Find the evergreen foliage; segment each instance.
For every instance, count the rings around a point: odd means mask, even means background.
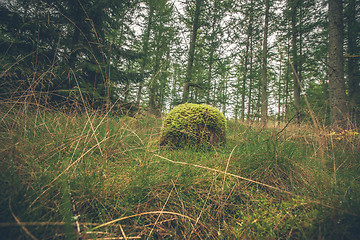
[[[267,52],[263,53],[264,16],[266,1],[244,0],[211,1],[207,0],[175,2],[164,0],[129,0],[121,1],[99,0],[61,1],[16,0],[0,2],[0,99],[20,98],[58,106],[78,104],[91,108],[120,108],[146,109],[158,116],[187,99],[188,102],[209,104],[217,107],[229,118],[251,121],[260,120],[260,116],[286,121],[296,115],[299,123],[307,122],[309,116],[304,94],[309,93],[309,101],[312,106],[322,105],[324,109],[316,113],[316,117],[329,124],[330,106],[328,76],[328,14],[325,2],[309,0],[304,1],[290,0],[279,2],[269,1]],[[346,0],[344,4],[344,42],[345,61],[344,68],[345,100],[349,102],[350,117],[355,123],[359,112],[358,89],[359,61],[359,15],[358,0]],[[262,67],[262,61],[266,57],[267,65]],[[261,71],[266,68],[266,73]]]
[[[0,3],[1,19],[0,24],[1,48],[0,52],[1,60],[0,77],[3,84],[1,90],[1,97],[5,98],[23,94],[26,91],[34,91],[40,94],[45,94],[56,104],[63,101],[76,100],[80,99],[79,91],[90,105],[95,107],[104,105],[105,98],[117,99],[114,92],[116,84],[131,81],[140,81],[138,74],[122,71],[109,63],[119,58],[128,59],[133,58],[139,54],[129,50],[125,50],[120,46],[114,44],[108,36],[115,29],[119,27],[121,20],[116,20],[117,16],[121,16],[122,12],[132,7],[131,1],[110,1],[106,0],[96,1],[50,1],[52,2],[20,0],[16,1],[8,1]],[[107,81],[111,75],[111,84]],[[36,78],[36,81],[29,81]]]

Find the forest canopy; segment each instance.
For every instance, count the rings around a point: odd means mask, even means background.
[[[0,2],[0,97],[2,101],[24,99],[53,106],[62,106],[77,103],[93,109],[127,108],[143,108],[157,115],[165,113],[174,106],[184,102],[205,103],[220,108],[227,118],[246,120],[260,120],[265,123],[269,120],[306,122],[315,119],[321,123],[344,127],[350,123],[359,124],[360,109],[360,0],[285,0],[263,0],[259,1],[219,0],[123,0],[119,1],[105,0],[46,1],[40,0],[9,0]]]

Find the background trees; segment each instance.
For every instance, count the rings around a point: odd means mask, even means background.
[[[51,101],[58,102],[79,97],[77,89],[81,89],[81,93],[92,106],[96,107],[104,104],[106,92],[108,96],[113,99],[118,98],[113,93],[114,85],[127,79],[136,80],[136,78],[115,68],[110,63],[112,58],[129,57],[129,52],[123,51],[118,45],[112,44],[111,33],[120,27],[119,18],[129,9],[133,7],[130,1],[115,2],[106,0],[100,1],[53,1],[49,3],[42,1],[8,1],[1,4],[0,8],[2,13],[1,26],[1,73],[1,79],[4,93],[19,94],[24,93],[19,89],[48,95]],[[112,71],[114,75],[111,82],[106,83]]]
[[[346,121],[348,121],[349,116],[347,107],[347,102],[345,90],[344,73],[343,43],[343,13],[342,15],[343,8],[342,1],[336,0],[329,0],[329,6],[328,10],[329,16],[329,55],[328,53],[329,61],[328,60],[329,68],[329,88],[330,98],[331,119],[332,123],[336,126],[343,127],[347,125]]]
[[[335,4],[339,1],[297,0],[278,1],[228,0],[224,1],[192,0],[180,1],[158,0],[96,1],[86,0],[45,2],[41,1],[15,0],[2,2],[0,6],[0,62],[1,98],[6,99],[18,96],[49,102],[55,105],[71,101],[85,102],[89,106],[97,108],[121,103],[122,107],[139,106],[147,108],[154,114],[159,115],[178,103],[186,101],[210,104],[219,108],[230,118],[246,120],[268,119],[291,120],[295,115],[298,123],[309,120],[303,97],[305,93],[321,122],[343,125],[344,118],[355,121],[359,115],[360,98],[359,93],[359,0],[346,0],[343,5],[344,13]],[[331,49],[338,49],[336,56]]]
[[[359,124],[360,114],[359,106],[360,106],[360,60],[359,52],[360,54],[359,41],[360,30],[359,23],[359,1],[353,0],[346,1],[344,18],[345,16],[345,30],[346,34],[343,34],[346,38],[345,44],[347,44],[345,52],[345,59],[346,57],[345,65],[347,62],[347,73],[345,74],[347,78],[349,91],[349,95],[351,114],[351,118],[353,122]]]

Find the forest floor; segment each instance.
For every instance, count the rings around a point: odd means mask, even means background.
[[[360,239],[360,136],[354,132],[333,133],[308,126],[261,127],[257,125],[228,121],[227,142],[225,147],[208,151],[197,151],[193,149],[171,149],[157,146],[163,120],[144,114],[133,117],[122,117],[99,114],[95,112],[69,113],[38,108],[2,106],[0,110],[0,183],[0,239],[7,239],[318,239]]]

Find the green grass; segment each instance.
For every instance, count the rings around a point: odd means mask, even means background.
[[[75,239],[128,238],[137,237],[143,239],[359,239],[360,213],[360,164],[359,137],[336,140],[324,133],[317,135],[307,128],[288,127],[283,131],[279,128],[265,128],[232,122],[228,123],[226,147],[206,151],[197,151],[193,149],[180,149],[158,148],[158,143],[162,121],[146,114],[132,118],[102,115],[94,112],[80,114],[41,109],[25,110],[20,106],[10,108],[5,105],[1,108],[0,138],[1,144],[0,178],[1,182],[0,236],[5,239]]]

